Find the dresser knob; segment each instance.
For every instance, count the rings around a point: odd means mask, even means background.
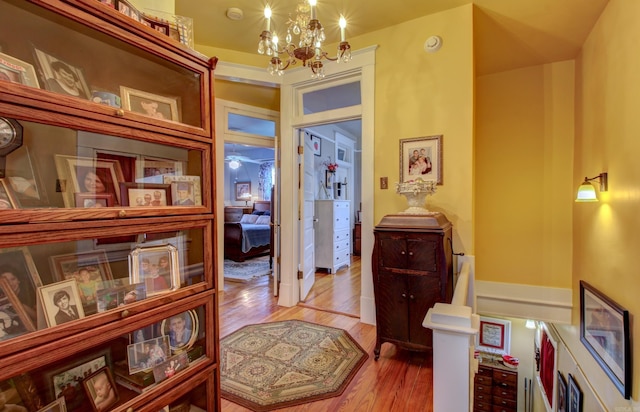
[[[125,318],[129,316],[129,314],[130,314],[128,310],[123,310],[121,313],[121,318]]]
[[[401,298],[405,298],[408,296],[404,293],[403,292],[401,296],[403,297]]]
[[[405,255],[405,251],[401,251],[401,254],[404,255]]]
[[[121,210],[118,212],[118,216],[121,217],[126,217],[126,215],[127,215],[125,210]]]
[[[413,256],[413,252],[409,252],[409,256]]]
[[[120,109],[119,108],[116,112],[116,116],[119,117],[124,117],[124,110]]]

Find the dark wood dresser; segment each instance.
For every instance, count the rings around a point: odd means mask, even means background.
[[[353,255],[356,256],[360,256],[361,254],[361,222],[360,224],[359,222],[354,224],[353,235]]]
[[[241,219],[243,214],[251,214],[253,208],[250,206],[228,206],[224,208],[225,222],[239,222]]]
[[[482,360],[479,365],[478,372],[474,380],[474,399],[473,412],[517,412],[517,394],[518,374],[517,369],[508,368],[499,361],[500,358],[493,355],[483,355]]]
[[[375,360],[379,358],[382,343],[389,342],[408,350],[427,351],[432,349],[432,331],[421,325],[428,310],[438,302],[450,302],[453,290],[453,270],[451,245],[452,225],[441,212],[427,215],[416,215],[402,214],[385,216],[374,230],[375,241],[372,261],[377,331],[376,345],[374,350]]]

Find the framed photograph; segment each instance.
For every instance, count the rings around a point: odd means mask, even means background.
[[[112,280],[113,277],[105,250],[93,250],[95,251],[83,252],[63,255],[49,256],[52,272],[57,279],[61,281],[66,280],[76,280],[81,303],[84,310],[85,314],[92,314],[97,312],[97,294],[98,286],[100,282]]]
[[[137,284],[133,284],[114,286],[103,288],[99,287],[96,292],[97,308],[97,312],[103,312],[115,308],[120,307],[146,299],[146,288],[143,282]]]
[[[29,86],[39,88],[39,83],[36,74],[34,66],[28,63],[3,53],[0,53],[0,80],[4,80]]]
[[[60,155],[55,155],[55,160],[59,183],[62,192],[65,207],[72,208],[76,207],[76,202],[75,193],[110,194],[114,195],[116,205],[123,203],[120,197],[119,185],[124,179],[121,167],[119,162],[115,160],[100,159]]]
[[[142,183],[157,183],[161,184],[164,183],[164,177],[169,176],[183,176],[183,162],[177,161],[144,159],[135,161],[135,181]]]
[[[310,140],[311,146],[313,149],[313,154],[316,156],[321,156],[321,140],[318,136],[312,135],[310,135]]]
[[[82,382],[84,389],[94,411],[99,412],[109,410],[118,402],[119,397],[114,379],[110,369],[107,366],[96,371],[92,374],[85,378]]]
[[[79,192],[75,194],[75,207],[80,208],[90,208],[111,207],[115,206],[115,201],[114,194],[110,193],[83,193]]]
[[[631,393],[631,349],[629,323],[629,312],[625,309],[584,281],[580,281],[580,339],[618,389],[626,399],[630,399]]]
[[[81,408],[83,404],[87,401],[82,385],[84,378],[103,368],[111,366],[111,355],[109,347],[93,352],[74,360],[72,364],[63,365],[47,371],[43,372],[43,376],[47,384],[49,391],[49,401],[63,397],[66,403],[66,407],[70,410]]]
[[[155,323],[142,328],[130,333],[129,338],[129,344],[139,343],[153,339],[163,336],[160,329],[160,323]]]
[[[7,184],[5,179],[0,179],[0,210],[7,209],[16,209],[17,207],[16,202]]]
[[[143,371],[150,371],[156,366],[165,362],[170,357],[169,336],[161,336],[137,343],[131,344],[127,346],[127,358],[129,374],[132,374]]]
[[[180,122],[177,97],[167,97],[146,92],[123,86],[120,86],[121,97],[123,108],[130,111],[138,113],[157,119],[162,119]]]
[[[91,92],[82,69],[43,51],[37,48],[33,48],[36,58],[43,80],[45,89],[56,93],[83,98],[89,100],[91,96]]]
[[[58,325],[78,319],[84,318],[85,315],[76,280],[72,279],[43,286],[38,289],[47,324],[50,327]]]
[[[442,185],[443,181],[442,170],[442,135],[403,139],[400,140],[400,182],[404,182],[419,179],[436,181],[436,185]]]
[[[45,189],[45,185],[39,172],[36,160],[32,155],[28,146],[23,145],[6,157],[6,180],[13,192],[17,201],[16,208],[25,207],[49,207],[50,205]]]
[[[251,182],[236,182],[235,185],[235,200],[242,201],[252,200],[251,199]]]
[[[163,246],[139,247],[135,248],[129,255],[129,272],[132,283],[144,283],[146,287],[146,292],[147,296],[152,296],[176,290],[180,288],[180,279],[178,253],[178,249],[172,245],[161,245]]]
[[[100,3],[104,4],[109,7],[115,9],[115,1],[117,0],[99,0]]]
[[[64,397],[60,397],[37,411],[38,412],[65,412],[67,411],[65,399]]]
[[[540,362],[539,371],[537,377],[541,390],[543,400],[547,409],[548,410],[556,411],[556,400],[558,371],[557,366],[558,362],[557,359],[558,355],[557,342],[556,338],[551,333],[546,324],[542,321],[540,331]]]
[[[187,368],[189,364],[188,356],[186,352],[174,356],[170,358],[162,364],[158,365],[153,368],[154,379],[156,383],[158,383],[172,377],[177,373]]]
[[[567,412],[567,383],[564,377],[560,371],[558,371],[557,378],[558,387],[557,396],[557,412]]]
[[[161,328],[162,334],[168,336],[171,349],[174,354],[190,349],[193,345],[197,338],[199,329],[199,325],[197,313],[193,310],[189,310],[164,319],[161,323]]]
[[[15,248],[5,248],[0,250],[0,277],[6,280],[14,294],[17,298],[25,312],[31,319],[35,323],[37,319],[37,310],[38,289],[42,284],[41,280],[32,257],[27,247],[17,247]]]
[[[171,196],[173,200],[173,205],[182,206],[202,205],[202,200],[200,178],[199,176],[164,176],[164,184],[171,184]]]
[[[152,206],[156,207],[163,206],[168,206],[172,204],[171,191],[171,186],[168,184],[144,183],[140,183],[122,182],[120,186],[121,197],[123,206],[137,207]]]
[[[582,412],[582,392],[579,387],[573,375],[568,373],[568,384],[567,389],[568,393],[567,408],[567,412]]]
[[[480,316],[480,328],[476,340],[476,348],[481,351],[499,354],[509,354],[510,350],[510,343],[511,321],[500,319]]]
[[[35,326],[31,318],[29,317],[6,279],[0,277],[0,341],[7,340],[20,335],[36,330]]]

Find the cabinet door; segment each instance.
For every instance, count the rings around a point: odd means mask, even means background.
[[[396,275],[382,272],[378,274],[377,280],[376,307],[377,315],[376,317],[378,332],[382,337],[405,342],[409,340],[409,335],[407,313],[407,299],[408,295],[407,290],[407,284],[405,275]]]
[[[435,303],[440,301],[440,281],[438,275],[407,275],[409,293],[408,295],[409,307],[408,314],[409,318],[408,322],[409,328],[409,341],[412,343],[432,347],[432,334],[431,330],[423,327],[422,323],[428,311]]]
[[[407,262],[407,254],[405,238],[404,234],[397,235],[386,233],[378,233],[379,252],[378,255],[380,261],[376,263],[382,268],[391,269],[405,269]]]
[[[436,272],[438,268],[437,261],[437,253],[439,245],[442,240],[441,236],[430,234],[421,234],[419,235],[411,235],[406,240],[407,269],[419,271]]]

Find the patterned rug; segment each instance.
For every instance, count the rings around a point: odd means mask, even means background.
[[[344,330],[324,326],[297,320],[284,321],[245,326],[221,340],[221,397],[257,412],[267,411],[333,397],[341,394],[366,360],[368,356],[358,343]]]
[[[237,282],[248,282],[255,278],[270,274],[271,270],[269,264],[269,256],[263,256],[250,259],[243,262],[236,262],[229,259],[224,259],[224,276],[225,280]]]

